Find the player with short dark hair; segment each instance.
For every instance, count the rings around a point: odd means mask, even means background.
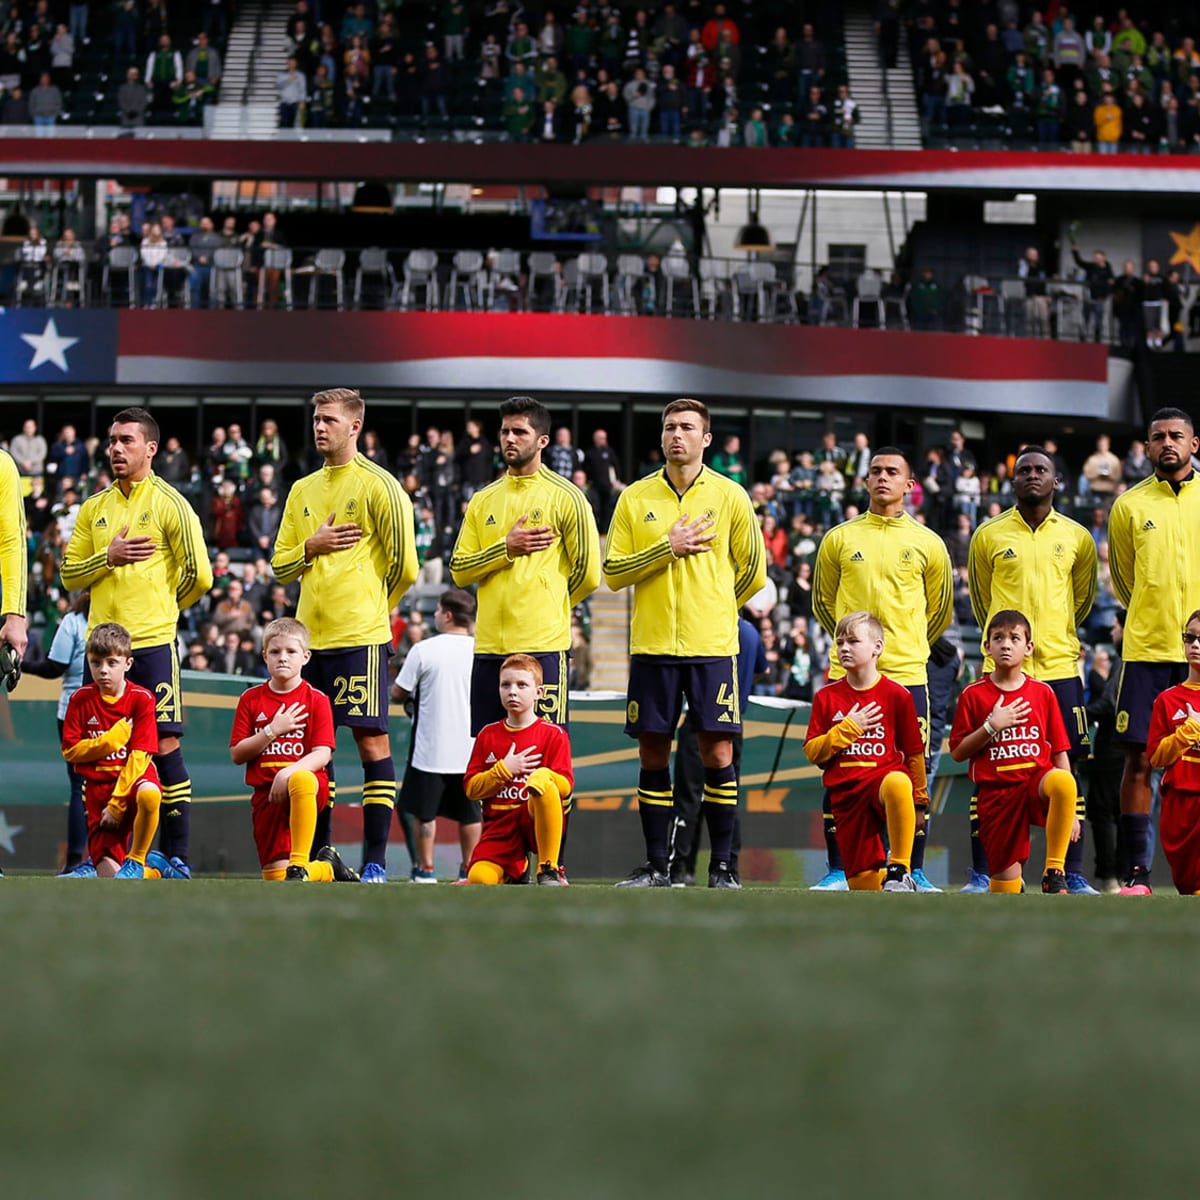
[[[742,728],[737,670],[739,609],[763,586],[766,578],[765,546],[749,497],[743,489],[703,464],[703,453],[712,440],[708,410],[700,400],[680,399],[664,407],[661,442],[665,467],[627,487],[618,499],[608,537],[604,574],[611,589],[632,587],[631,654],[625,732],[638,740],[640,765],[638,803],[648,860],[617,886],[669,887],[668,844],[672,814],[670,750],[685,696],[695,723],[705,772],[703,808],[711,847],[709,887],[729,889],[741,886],[729,863],[738,796],[738,777],[732,761],[732,736]]]
[[[281,520],[271,567],[281,584],[302,581],[297,616],[309,631],[313,656],[303,669],[305,679],[331,699],[335,726],[350,727],[363,765],[364,883],[386,883],[386,851],[396,793],[396,777],[388,733],[388,661],[391,641],[390,612],[418,576],[412,503],[396,479],[357,451],[365,407],[357,390],[333,387],[312,396],[314,443],[325,465],[292,485]],[[326,807],[318,821],[311,859],[329,842],[330,810]]]
[[[478,613],[470,708],[471,734],[505,715],[499,700],[499,670],[507,655],[526,653],[538,659],[544,675],[538,713],[562,725],[568,724],[568,672],[572,609],[594,591],[600,579],[599,535],[592,511],[583,491],[542,464],[542,453],[549,441],[550,411],[531,396],[513,396],[500,405],[500,449],[507,469],[500,479],[476,492],[470,499],[449,565],[453,581],[461,588],[477,585]]]
[[[156,766],[163,790],[160,849],[177,870],[188,875],[191,783],[179,743],[184,729],[176,638],[180,613],[208,592],[214,580],[199,518],[186,498],[152,471],[160,435],[158,423],[146,409],[134,407],[118,411],[109,426],[108,455],[115,483],[83,502],[60,569],[64,585],[71,590],[91,588],[89,631],[108,622],[119,622],[131,633],[133,665],[128,678],[153,694],[158,728]]]
[[[931,648],[949,626],[953,617],[952,565],[944,541],[905,511],[904,502],[913,485],[911,466],[901,449],[885,445],[874,452],[868,471],[869,511],[826,532],[818,549],[813,578],[813,612],[830,637],[841,618],[851,611],[873,612],[882,623],[886,637],[878,669],[890,679],[906,687],[913,698],[928,757],[931,742],[927,665]],[[829,872],[816,888],[823,890],[847,890],[836,839],[836,828],[827,794],[823,803]],[[927,879],[923,870],[928,823],[914,838],[911,872],[918,892],[940,891]],[[842,666],[833,660],[829,674],[831,681],[843,677]]]
[[[1177,631],[1185,627],[1187,614],[1200,606],[1200,484],[1191,465],[1199,446],[1192,419],[1182,410],[1167,407],[1154,413],[1149,422],[1147,453],[1155,472],[1117,497],[1109,516],[1110,569],[1114,594],[1127,611],[1122,648],[1123,665],[1117,693],[1115,742],[1124,747],[1125,763],[1121,786],[1121,830],[1132,865],[1121,894],[1150,895],[1149,868],[1151,845],[1151,766],[1145,750],[1151,712],[1156,695],[1182,682],[1188,673]]]
[[[1054,510],[1058,476],[1053,458],[1044,449],[1033,447],[1019,453],[1012,475],[1016,506],[981,524],[972,536],[968,555],[969,589],[974,616],[981,629],[987,628],[994,613],[1011,608],[1028,614],[1034,630],[1034,649],[1028,664],[1029,674],[1051,686],[1071,745],[1068,753],[1073,765],[1088,756],[1088,721],[1079,666],[1079,630],[1094,603],[1097,577],[1097,547],[1086,527]],[[1099,895],[1083,874],[1083,836],[1069,845],[1065,867],[1069,893]],[[973,870],[983,877],[967,887],[985,891],[988,871],[974,813],[972,819]],[[985,648],[984,671],[993,669]]]

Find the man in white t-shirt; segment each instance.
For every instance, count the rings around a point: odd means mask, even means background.
[[[466,797],[462,782],[474,743],[470,730],[470,685],[475,643],[473,628],[477,605],[474,597],[459,588],[443,592],[434,616],[438,636],[418,642],[408,654],[392,688],[392,698],[402,704],[413,696],[413,724],[409,761],[403,782],[402,801],[405,810],[414,818],[417,861],[410,872],[413,883],[437,883],[433,861],[437,816],[459,822],[462,858],[459,879],[465,881],[465,869],[481,833],[481,804]]]

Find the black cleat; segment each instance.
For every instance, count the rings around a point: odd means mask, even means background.
[[[678,857],[671,862],[669,870],[670,885],[675,888],[683,888],[694,884],[695,880],[694,875],[688,871],[686,862]]]
[[[615,887],[636,887],[640,888],[657,887],[671,887],[670,876],[647,863],[632,872],[627,878],[618,882]]]
[[[536,881],[538,886],[547,886],[560,887],[569,886],[563,869],[547,862],[539,865]]]
[[[286,868],[285,877],[285,881],[309,881],[309,874],[305,866],[295,864],[291,864]]]
[[[1128,877],[1121,886],[1119,894],[1124,895],[1152,895],[1152,890],[1149,883],[1149,872],[1145,867],[1135,866]]]
[[[360,877],[358,873],[346,865],[335,848],[327,845],[317,852],[316,861],[328,863],[333,871],[334,880],[340,882],[360,882]]]
[[[14,648],[7,643],[0,643],[0,685],[9,692],[13,691],[19,682],[21,675],[20,665],[21,659]]]
[[[729,866],[728,862],[718,861],[709,869],[708,888],[741,890],[740,882]]]
[[[1044,894],[1068,894],[1068,887],[1065,872],[1059,869],[1047,869],[1042,880],[1041,889]]]

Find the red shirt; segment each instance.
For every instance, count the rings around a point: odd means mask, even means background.
[[[504,721],[486,725],[476,737],[466,773],[467,780],[492,768],[513,749],[520,752],[532,746],[541,750],[541,765],[561,775],[574,784],[568,736],[561,727],[542,717],[523,729],[514,729]],[[525,786],[528,776],[522,775],[501,786],[495,795],[482,800],[485,820],[524,804],[528,797]]]
[[[123,719],[131,719],[133,728],[129,743],[102,759],[72,764],[74,769],[89,781],[115,783],[124,767],[130,752],[140,750],[152,755],[158,753],[158,738],[154,698],[148,690],[127,680],[122,697],[114,700],[104,698],[95,683],[82,686],[71,696],[64,721],[62,745],[68,747],[108,731]]]
[[[278,736],[267,745],[260,755],[246,763],[245,782],[256,789],[269,788],[280,769],[293,765],[319,746],[334,748],[336,743],[331,706],[326,695],[302,680],[300,686],[286,693],[274,692],[267,682],[251,687],[239,698],[230,738],[230,747],[270,725],[277,712],[298,702],[307,710],[307,720],[295,730]],[[316,773],[320,785],[327,780],[327,772],[323,768]]]
[[[1031,711],[1025,723],[1004,730],[971,759],[970,776],[975,782],[1018,783],[1038,776],[1053,766],[1052,755],[1069,751],[1070,745],[1054,693],[1048,685],[1025,675],[1022,685],[1014,691],[1002,691],[987,677],[967,686],[960,695],[949,739],[949,746],[952,751],[970,734],[980,728],[1000,699],[1008,707],[1018,699],[1027,700]]]
[[[891,771],[906,770],[908,759],[924,755],[924,745],[911,694],[902,686],[882,674],[873,686],[864,690],[856,690],[843,678],[820,689],[814,697],[806,739],[825,734],[838,724],[853,707],[876,702],[884,712],[880,722],[864,732],[862,736],[828,762],[823,770],[823,783],[829,787],[852,785],[872,781]]]
[[[1200,712],[1200,688],[1181,684],[1159,694],[1153,706],[1147,738],[1147,754],[1151,755],[1162,740],[1188,719],[1190,707],[1192,713]],[[1177,792],[1200,793],[1200,745],[1194,745],[1164,771],[1163,784]]]

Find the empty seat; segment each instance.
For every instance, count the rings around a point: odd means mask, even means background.
[[[400,294],[400,306],[407,309],[416,305],[418,292],[422,292],[425,310],[437,309],[438,305],[439,290],[437,274],[438,268],[438,257],[436,251],[428,249],[414,249],[408,254],[403,265],[403,284]]]
[[[397,279],[386,250],[381,247],[366,247],[360,254],[355,276],[353,303],[355,308],[387,309],[392,306],[397,288]]]
[[[460,250],[453,256],[449,290],[449,301],[451,309],[456,306],[460,291],[464,301],[464,307],[469,310],[482,305],[481,282],[484,261],[482,253],[476,250]]]

